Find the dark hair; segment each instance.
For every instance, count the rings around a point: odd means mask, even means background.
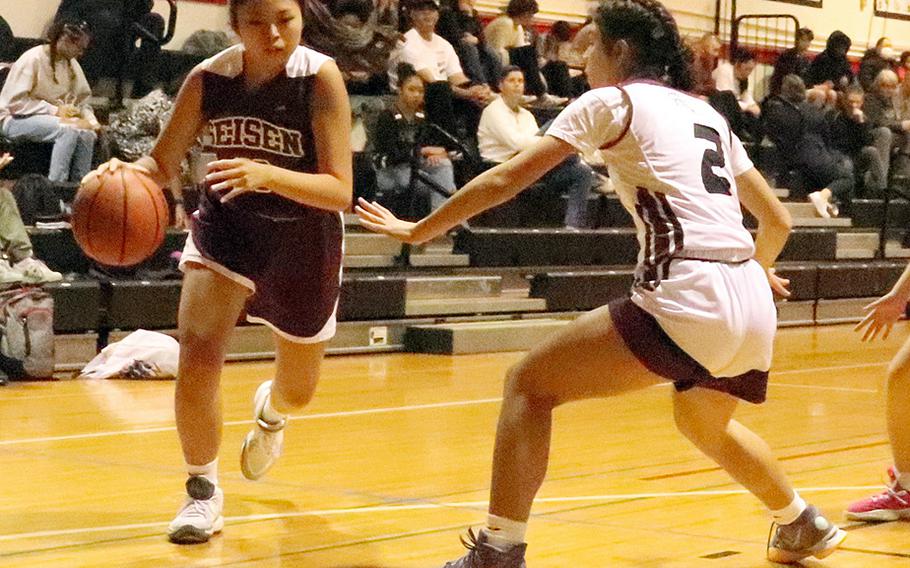
[[[561,42],[569,41],[571,38],[573,29],[570,23],[563,20],[559,20],[552,24],[550,31],[550,35]]]
[[[74,40],[91,39],[91,34],[89,26],[85,21],[59,20],[53,23],[48,30],[47,36],[52,60],[57,58],[56,46],[61,37],[66,36]]]
[[[503,66],[499,81],[500,83],[506,79],[508,75],[514,72],[519,72],[524,73],[520,66],[514,65]]]
[[[632,49],[635,64],[630,78],[648,78],[660,80],[674,88],[687,91],[693,87],[693,80],[691,71],[692,53],[682,40],[674,18],[658,0],[605,0],[598,8],[595,20],[603,40],[625,40]]]
[[[439,3],[435,0],[413,0],[409,3],[408,8],[411,12],[423,9],[429,9],[438,11],[440,7]]]
[[[910,59],[910,51],[905,51],[900,54],[899,63],[900,66],[905,66],[907,62],[908,59]]]
[[[804,27],[797,29],[796,36],[796,40],[799,41],[805,39],[811,42],[815,38],[814,33],[811,29]]]
[[[354,15],[363,23],[368,21],[373,11],[374,6],[372,0],[338,0],[332,7],[330,11],[333,17],[337,19],[347,15]]]
[[[524,15],[533,15],[539,12],[539,6],[536,0],[509,0],[506,10],[506,14],[512,18]]]
[[[253,0],[230,0],[229,7],[229,15],[230,23],[232,27],[236,27],[237,23],[238,12],[239,8],[246,4],[250,3]],[[303,13],[303,0],[297,0],[297,3],[301,10],[301,13]]]
[[[407,81],[414,77],[420,77],[412,64],[402,62],[398,64],[396,69],[397,73],[397,86],[400,90]]]
[[[734,51],[731,58],[731,63],[735,64],[746,63],[755,60],[754,54],[751,50],[741,47],[737,47]]]

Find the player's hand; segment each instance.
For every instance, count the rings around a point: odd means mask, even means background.
[[[85,184],[96,179],[101,175],[107,172],[113,173],[122,169],[132,169],[148,176],[152,176],[150,170],[144,166],[134,162],[125,162],[113,157],[111,160],[102,164],[82,178],[81,183]]]
[[[228,192],[220,198],[222,203],[227,202],[243,194],[267,188],[270,182],[272,170],[270,165],[243,158],[217,160],[208,164],[208,173],[205,177],[205,182],[209,184],[212,191],[219,192]]]
[[[402,221],[384,207],[375,202],[370,202],[360,197],[355,210],[362,225],[372,231],[390,236],[405,243],[418,244],[426,239],[421,239],[414,234],[417,223]]]
[[[868,312],[864,319],[857,324],[853,331],[865,330],[861,341],[872,341],[882,332],[882,340],[887,338],[894,324],[905,312],[907,304],[907,299],[890,292],[889,293],[864,307],[863,309]]]
[[[790,297],[791,293],[787,288],[790,284],[790,280],[776,275],[774,268],[768,268],[766,271],[766,275],[770,286],[773,292],[778,295],[785,298]]]
[[[7,165],[13,161],[13,156],[7,152],[0,155],[0,170],[3,170]]]

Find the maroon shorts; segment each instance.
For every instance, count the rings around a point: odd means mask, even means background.
[[[340,289],[343,236],[343,224],[339,213],[301,206],[292,218],[271,218],[250,212],[238,207],[222,207],[202,208],[193,217],[192,242],[188,243],[184,261],[201,263],[253,290],[246,307],[248,320],[263,323],[291,341],[314,342],[328,340],[335,332],[335,315]]]
[[[629,299],[625,298],[611,302],[609,308],[612,323],[633,355],[650,371],[672,382],[677,391],[685,391],[695,387],[707,388],[723,392],[752,403],[762,403],[766,399],[768,371],[753,370],[734,377],[716,378],[704,367],[678,346],[663,330],[655,318]]]

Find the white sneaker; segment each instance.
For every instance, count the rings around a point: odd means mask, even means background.
[[[224,520],[222,515],[224,498],[222,490],[207,479],[200,476],[190,476],[186,483],[187,496],[184,504],[173,521],[169,524],[168,537],[171,542],[178,544],[194,544],[207,542],[213,534],[220,532],[223,528]]]
[[[247,479],[256,480],[262,477],[276,462],[281,455],[283,444],[283,430],[287,422],[286,418],[277,423],[269,423],[262,417],[262,413],[270,397],[272,381],[266,381],[259,386],[254,397],[254,418],[256,425],[246,436],[243,442],[241,450],[241,471]]]
[[[814,207],[817,215],[822,218],[830,218],[831,216],[829,209],[829,202],[822,196],[820,191],[809,193],[808,198]]]
[[[13,268],[18,271],[23,275],[26,282],[38,284],[38,283],[55,282],[63,279],[63,275],[59,272],[54,271],[47,267],[45,263],[38,259],[33,257],[28,257],[15,264]]]
[[[0,286],[17,283],[21,283],[25,281],[25,276],[19,271],[12,267],[8,261],[4,259],[0,259]]]

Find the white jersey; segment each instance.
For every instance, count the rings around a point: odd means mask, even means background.
[[[667,276],[673,259],[691,258],[735,263],[750,259],[754,253],[753,239],[744,226],[734,178],[754,167],[740,141],[731,131],[724,118],[705,102],[697,98],[656,83],[634,82],[622,86],[596,89],[588,92],[567,107],[556,119],[546,134],[567,142],[585,154],[600,152],[622,203],[634,218],[640,246],[635,286],[653,290]]]

